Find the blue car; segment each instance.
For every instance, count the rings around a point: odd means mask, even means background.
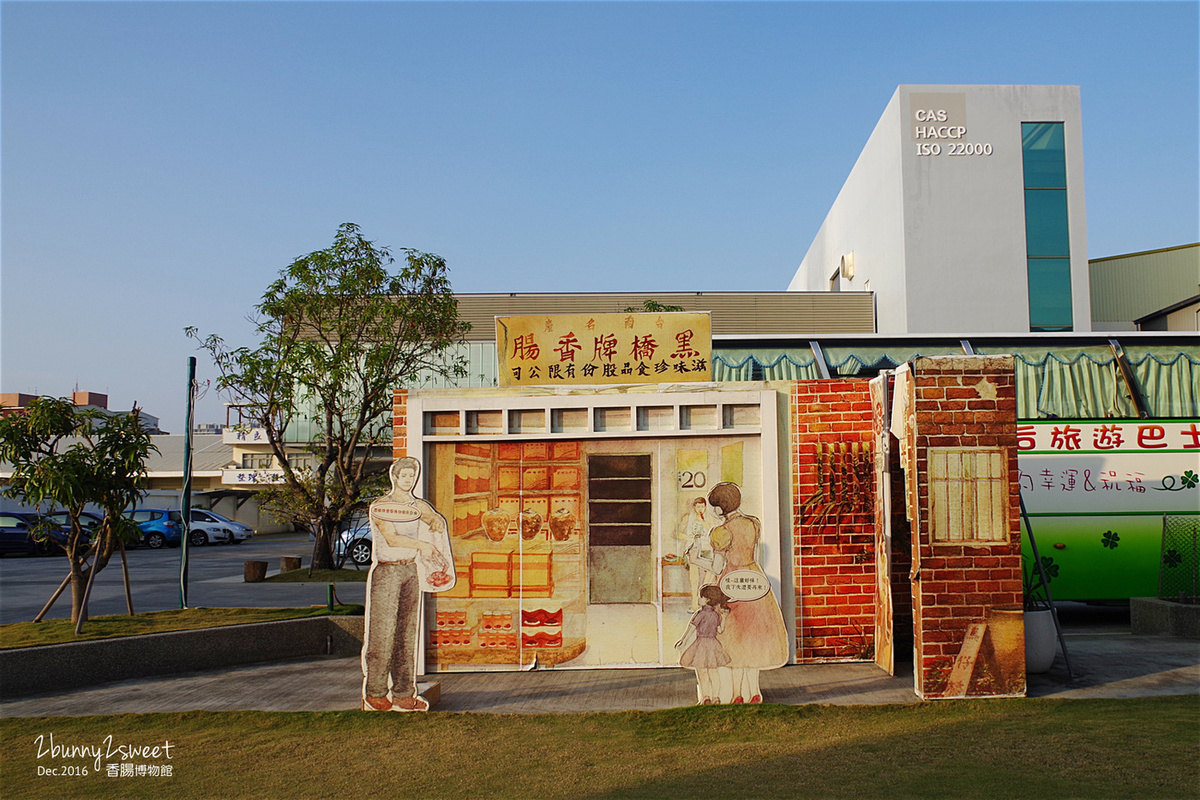
[[[178,510],[156,509],[139,509],[129,512],[128,516],[142,531],[142,541],[149,548],[158,549],[168,545],[177,547],[181,543],[182,515]]]
[[[48,537],[40,541],[34,538],[32,531],[38,520],[38,514],[21,512],[0,513],[0,553],[14,553],[40,555],[50,555],[61,552],[67,537],[60,528],[51,529]]]

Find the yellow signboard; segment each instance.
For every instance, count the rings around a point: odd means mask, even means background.
[[[711,320],[708,312],[647,313],[496,317],[500,386],[610,384],[711,381]]]

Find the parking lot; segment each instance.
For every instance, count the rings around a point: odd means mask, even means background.
[[[257,537],[239,545],[207,546],[189,549],[188,606],[193,607],[289,607],[326,604],[327,583],[244,583],[244,560],[268,561],[268,575],[278,573],[282,556],[302,556],[305,567],[310,563],[311,541],[306,534],[276,534]],[[66,558],[60,555],[47,557],[9,556],[0,558],[0,624],[32,620],[67,574]],[[144,547],[127,552],[135,613],[180,608],[180,547],[151,550]],[[127,613],[119,555],[101,572],[94,583],[89,609],[92,616]],[[338,599],[345,603],[364,603],[364,583],[337,584]],[[69,589],[56,603],[47,618],[70,616]]]

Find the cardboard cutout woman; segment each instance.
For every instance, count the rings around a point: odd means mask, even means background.
[[[732,703],[762,703],[759,670],[779,668],[787,662],[789,651],[787,633],[779,604],[768,590],[765,595],[753,600],[730,602],[730,610],[718,639],[730,658],[728,667],[732,672]],[[725,556],[721,579],[735,571],[745,571],[766,577],[757,560],[761,544],[761,524],[758,519],[741,511],[742,493],[736,484],[727,482],[716,485],[709,493],[708,503],[723,523],[711,532],[711,541],[715,551]]]
[[[446,520],[430,504],[414,495],[421,464],[416,458],[404,457],[394,461],[389,471],[393,490],[371,504],[369,515],[372,534],[372,565],[367,577],[365,629],[362,661],[364,676],[362,709],[369,711],[427,711],[430,704],[417,694],[417,640],[422,591],[441,592],[454,587],[455,575]]]

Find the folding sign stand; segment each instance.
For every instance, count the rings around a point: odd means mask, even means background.
[[[1037,583],[1030,588],[1031,594],[1039,589],[1043,590],[1050,609],[1058,640],[1061,647],[1069,678],[1073,678],[1068,652],[1057,614],[1057,610],[1054,604],[1049,586],[1049,580],[1046,575],[1040,556],[1030,521],[1022,495],[1020,499],[1021,514],[1028,535],[1034,560],[1037,578]]]

